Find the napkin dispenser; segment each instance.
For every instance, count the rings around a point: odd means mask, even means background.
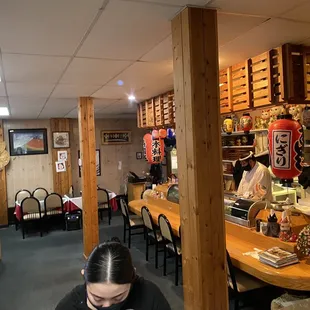
[[[237,200],[236,200],[234,204],[231,206],[231,214],[225,214],[225,219],[228,221],[247,227],[254,227],[255,225],[255,218],[259,211],[265,209],[267,202],[261,200],[255,201],[247,199],[242,198]]]

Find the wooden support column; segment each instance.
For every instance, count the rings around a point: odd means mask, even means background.
[[[83,217],[83,230],[84,252],[84,257],[88,257],[92,250],[99,242],[98,212],[97,197],[97,188],[96,165],[96,158],[95,149],[96,151],[95,134],[94,111],[93,99],[86,97],[80,97],[78,107],[79,134],[80,140],[80,148],[82,164],[81,170],[82,184]]]
[[[6,172],[6,168],[4,168],[4,169],[0,171],[0,226],[7,225],[8,225],[8,210],[7,193],[7,189]],[[3,122],[4,121],[0,120],[0,142],[4,142],[4,135]]]
[[[176,107],[176,131],[178,154],[178,167],[182,237],[183,274],[184,292],[184,304],[186,310],[221,310],[228,309],[228,299],[226,269],[225,239],[223,197],[222,163],[220,127],[219,90],[218,65],[217,13],[213,10],[198,8],[186,8],[172,20],[172,30],[174,69],[174,83]]]
[[[71,152],[70,148],[58,148],[54,149],[51,145],[52,151],[53,177],[53,185],[54,191],[62,196],[69,193],[69,190],[72,185],[72,175],[71,156]],[[53,132],[70,132],[70,119],[59,118],[61,119],[51,119],[50,122],[52,138],[53,140]],[[56,166],[55,164],[58,160],[58,151],[63,151],[61,150],[67,151],[67,155],[68,157],[66,163],[66,171],[61,173],[56,172]]]

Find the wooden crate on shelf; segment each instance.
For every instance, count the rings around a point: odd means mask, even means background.
[[[246,61],[238,64],[231,67],[231,85],[232,111],[238,111],[250,108],[251,106],[251,93],[249,88],[250,84],[250,79],[251,69],[249,65],[250,60]]]
[[[282,52],[282,47],[277,47],[279,48],[272,49],[270,52],[271,64],[271,78],[272,90],[271,88],[272,96],[272,103],[283,103],[285,99],[284,91],[285,87],[284,82],[283,63]]]
[[[228,113],[232,111],[231,102],[231,67],[227,69],[221,70],[219,73],[219,82],[220,102],[220,112],[223,113]]]
[[[145,102],[144,102],[137,104],[137,120],[138,126],[139,128],[143,128],[147,127],[146,116]]]
[[[147,127],[154,127],[155,125],[155,109],[154,100],[153,98],[146,101],[145,101],[146,119],[146,123]]]
[[[164,118],[163,101],[163,96],[158,96],[154,98],[155,112],[155,125],[158,126],[163,126],[164,124]]]
[[[173,92],[167,92],[163,97],[163,109],[164,121],[164,125],[167,126],[174,125],[175,123],[175,109],[174,96]]]
[[[310,100],[310,47],[304,47],[303,50],[303,62],[304,78],[304,82],[305,96],[306,100]]]
[[[250,90],[252,94],[252,101],[254,107],[258,107],[271,104],[273,95],[273,89],[271,67],[271,61],[270,52],[268,51],[258,56],[251,58],[251,85]]]

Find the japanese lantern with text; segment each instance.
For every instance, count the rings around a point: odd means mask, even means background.
[[[287,114],[283,115],[279,115],[277,120],[270,125],[268,131],[269,150],[270,154],[272,170],[277,177],[288,182],[291,182],[293,178],[299,176],[302,171],[302,164],[303,130],[301,125],[299,122],[292,119],[292,115]]]
[[[144,136],[143,141],[143,146],[146,150],[144,151],[147,161],[151,164],[158,164],[162,162],[164,158],[164,150],[165,146],[164,143],[164,139],[159,139],[159,134],[157,130],[153,130],[152,135],[148,133]]]

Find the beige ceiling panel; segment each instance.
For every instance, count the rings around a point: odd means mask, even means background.
[[[283,17],[300,21],[306,22],[310,22],[310,13],[309,15],[310,9],[310,3],[308,0],[308,2],[304,4],[299,6],[283,15]],[[309,36],[310,38],[310,35]]]
[[[8,54],[3,54],[3,62],[4,66],[5,78],[7,82],[25,82],[52,83],[56,83],[60,77],[68,62],[70,58],[66,57],[59,57],[37,56],[30,55]]]
[[[38,107],[36,108],[22,108],[24,109],[17,108],[13,107],[15,108],[11,108],[11,118],[16,119],[36,119],[38,116],[41,110],[42,109]]]
[[[304,0],[247,0],[214,0],[209,6],[214,7],[226,12],[232,12],[237,13],[258,15],[269,16],[279,16],[288,11],[294,8],[304,2],[306,1]]]
[[[94,108],[95,112],[102,109],[114,104],[117,103],[117,100],[111,99],[96,99],[98,98],[94,99]]]
[[[0,97],[0,107],[7,107],[8,106],[7,99],[6,97]]]
[[[0,82],[0,96],[6,96],[4,85],[4,83],[2,82]]]
[[[96,85],[103,85],[118,74],[123,70],[129,66],[133,62],[126,61],[104,60],[80,58],[75,58],[71,64],[61,80],[61,83],[73,84]]]
[[[136,119],[136,113],[128,114],[117,114],[101,113],[97,113],[99,114],[95,114],[95,118],[98,119]]]
[[[224,14],[220,13],[218,16],[218,21],[219,45],[220,47],[224,45],[239,36],[258,26],[267,20],[266,18],[256,17],[244,16],[240,16],[228,14]]]
[[[31,109],[41,109],[45,103],[47,98],[29,97],[10,97],[10,100],[9,98],[11,108],[24,110]]]
[[[206,5],[213,0],[141,0],[141,2],[148,2],[161,4],[166,5],[184,6],[189,5],[193,5],[202,6]],[[129,0],[123,0],[126,1],[131,1]]]
[[[154,61],[152,62],[159,61],[168,61],[172,59],[173,55],[172,40],[172,36],[170,35],[166,38],[156,46],[150,51],[141,58],[142,61]]]
[[[100,18],[79,52],[77,56],[84,56],[98,58],[121,59],[127,59],[136,60],[152,49],[167,36],[171,31],[171,18],[178,12],[179,8],[177,7],[162,6],[155,4],[114,0],[110,1]]]
[[[0,0],[0,36],[1,48],[3,52],[11,52],[52,55],[72,55],[102,4],[103,0],[65,0],[54,0],[50,1],[34,0]]]
[[[48,97],[55,85],[51,84],[31,83],[12,83],[10,82],[6,84],[7,86],[8,94],[9,96],[24,97]]]
[[[237,63],[246,59],[257,55],[270,49],[286,43],[297,43],[302,41],[309,37],[310,31],[310,24],[303,24],[284,20],[272,19],[268,21],[230,42],[220,49],[219,59],[221,69]]]
[[[164,62],[153,62],[155,63],[147,62],[138,62],[134,64],[118,76],[112,81],[107,85],[115,85],[118,80],[122,80],[126,88],[131,90],[135,93],[142,88],[148,85],[153,85],[161,83],[165,77],[173,72],[173,66],[172,61],[166,61]]]
[[[66,118],[78,118],[78,110],[76,109],[71,110],[68,114],[65,115]]]
[[[99,98],[121,99],[126,99],[130,94],[135,93],[139,90],[135,89],[131,89],[130,87],[120,86],[108,86],[108,85],[103,87],[93,94],[92,93],[92,97]]]
[[[95,85],[75,84],[58,84],[55,89],[51,97],[54,98],[76,98],[85,96],[89,96],[93,93],[98,89],[100,88],[100,85]]]
[[[40,118],[61,117],[63,117],[71,111],[77,107],[78,101],[77,99],[68,99],[62,98],[60,99],[50,98],[42,111],[40,115]]]

